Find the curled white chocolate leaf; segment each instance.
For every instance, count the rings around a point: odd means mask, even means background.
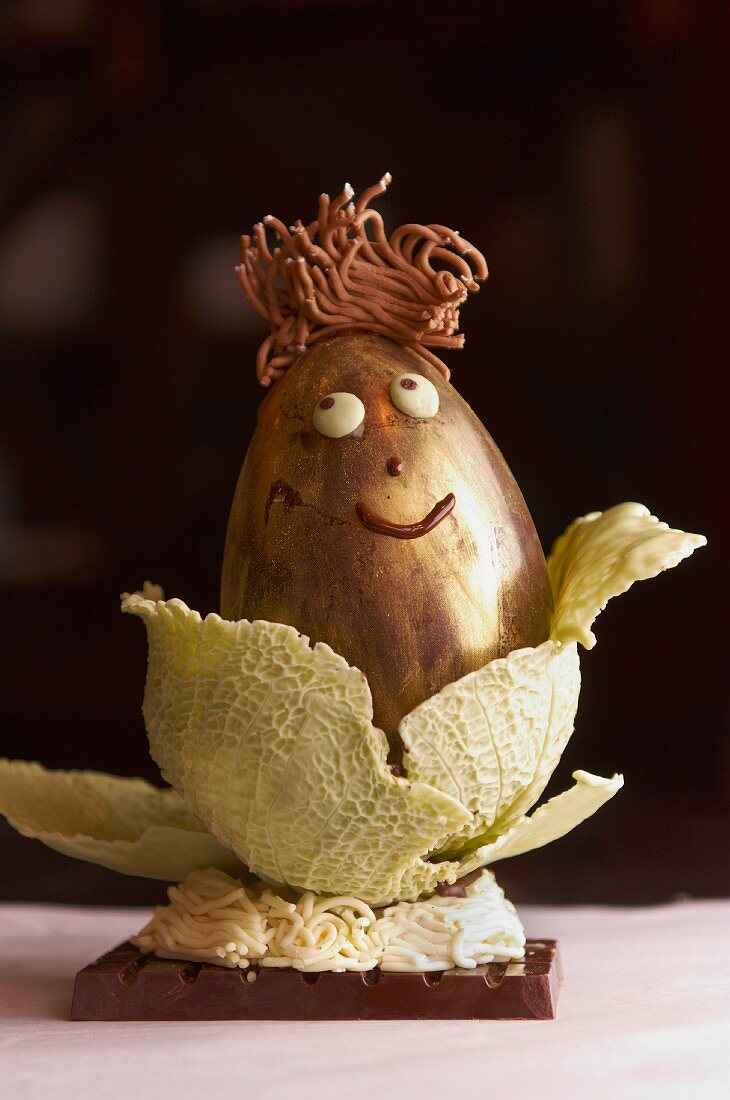
[[[391,401],[402,412],[411,417],[424,419],[435,416],[439,408],[439,397],[437,389],[430,380],[421,374],[405,372],[397,375],[390,384],[389,391]]]
[[[411,711],[401,722],[398,730],[407,753],[406,760],[409,777],[420,780],[451,794],[470,810],[473,818],[458,837],[450,838],[448,851],[457,853],[461,844],[491,828],[497,819],[521,817],[540,796],[572,733],[580,685],[580,673],[576,645],[560,646],[549,640],[538,647],[517,650],[450,684]]]
[[[216,867],[235,872],[242,867],[233,853],[222,846],[187,808],[177,792],[170,789],[160,790],[141,779],[129,779],[88,771],[50,771],[35,762],[0,760],[0,811],[21,834],[39,840],[61,853],[124,873],[169,880],[182,878],[195,868]]]
[[[362,401],[356,395],[346,392],[334,392],[321,400],[314,409],[313,418],[313,426],[321,434],[326,437],[335,439],[344,437],[351,434],[359,428],[363,423],[365,415],[365,408]]]
[[[131,595],[122,608],[145,619],[150,646],[144,713],[153,757],[196,815],[256,873],[270,881],[327,894],[354,894],[370,904],[386,904],[396,898],[412,899],[458,876],[457,863],[429,863],[427,856],[468,823],[472,815],[453,797],[426,784],[395,777],[386,764],[387,744],[384,734],[372,725],[372,701],[366,678],[323,643],[313,646],[291,626],[266,622],[230,622],[211,614],[204,620],[179,600],[155,602]]]
[[[608,779],[580,770],[573,773],[575,785],[538,808],[530,817],[522,817],[495,839],[481,846],[463,861],[461,874],[467,874],[479,867],[488,866],[502,859],[516,856],[543,846],[565,835],[595,812],[621,789],[624,781],[622,775],[616,774]]]
[[[704,536],[672,529],[652,515],[646,507],[637,503],[622,503],[603,512],[594,512],[575,520],[557,540],[548,559],[548,570],[555,603],[551,634],[552,640],[564,643],[578,641],[590,650],[597,642],[590,627],[611,598],[628,590],[635,581],[650,578],[676,565],[707,541]]]

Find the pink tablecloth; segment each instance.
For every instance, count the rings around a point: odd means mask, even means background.
[[[259,1100],[322,1100],[369,1097],[378,1100],[442,1097],[519,1100],[523,1098],[689,1098],[730,1096],[730,901],[704,901],[636,909],[572,908],[526,908],[521,912],[529,935],[560,938],[565,971],[557,1021],[497,1023],[227,1023],[107,1024],[69,1023],[67,1014],[75,971],[143,924],[143,912],[16,905],[0,907],[0,1094],[8,1100],[79,1100],[244,1097]]]

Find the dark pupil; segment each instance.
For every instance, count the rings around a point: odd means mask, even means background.
[[[412,390],[417,388],[417,382],[414,380],[409,378],[405,378],[400,381],[401,387],[408,390]]]
[[[320,401],[320,409],[328,409],[332,407],[335,403],[334,397],[329,396]]]

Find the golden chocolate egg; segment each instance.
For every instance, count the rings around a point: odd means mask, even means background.
[[[544,556],[524,499],[498,448],[472,410],[436,368],[408,348],[376,335],[354,333],[315,343],[291,366],[264,401],[238,483],[229,520],[222,577],[221,614],[228,619],[259,619],[290,624],[314,641],[324,641],[366,675],[373,695],[374,719],[397,751],[397,725],[403,716],[447,684],[520,647],[538,645],[548,637],[552,604]]]

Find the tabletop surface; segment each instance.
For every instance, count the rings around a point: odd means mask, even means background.
[[[565,974],[556,1021],[494,1022],[292,1023],[70,1023],[68,1013],[75,971],[141,927],[147,911],[20,905],[0,906],[0,1078],[3,1096],[25,1100],[79,1098],[138,1100],[241,1095],[263,1100],[360,1097],[382,1100],[437,1096],[533,1098],[724,1097],[730,1095],[730,900],[726,901],[682,901],[650,908],[523,907],[521,914],[528,936],[559,938]]]

